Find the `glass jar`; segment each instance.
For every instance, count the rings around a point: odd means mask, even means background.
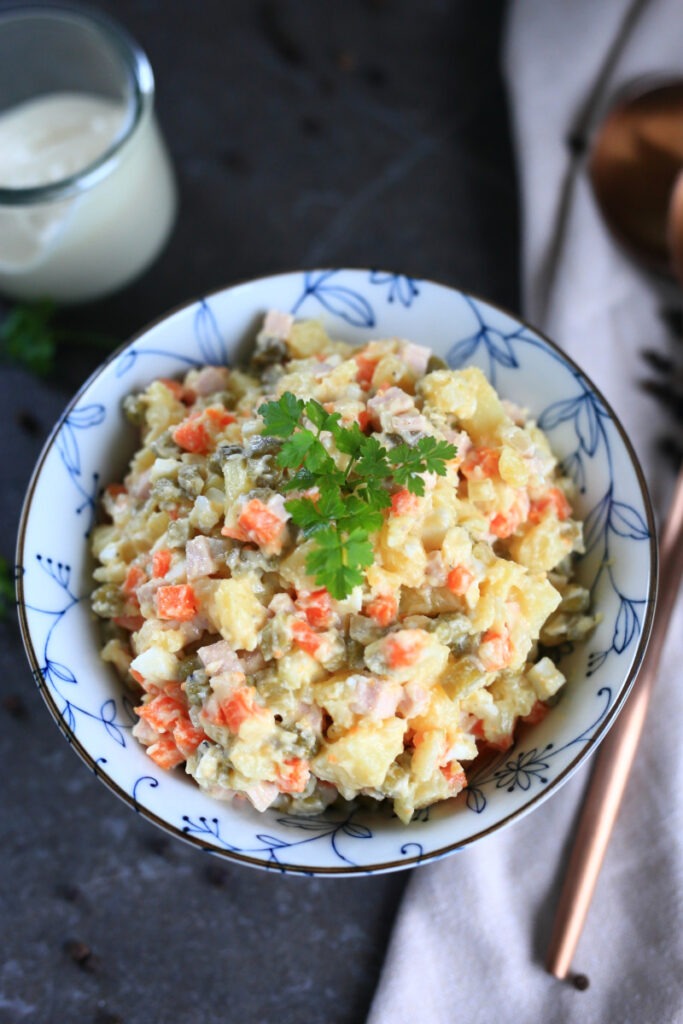
[[[0,292],[14,298],[77,302],[97,298],[125,285],[145,270],[164,246],[176,217],[176,188],[169,157],[154,115],[154,75],[145,55],[126,32],[108,18],[82,8],[23,5],[0,12]]]

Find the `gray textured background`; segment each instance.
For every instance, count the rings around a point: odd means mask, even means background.
[[[92,4],[119,19],[146,49],[157,78],[157,110],[178,172],[181,204],[178,222],[167,251],[144,277],[112,299],[61,313],[61,325],[107,332],[122,341],[174,305],[236,280],[271,272],[321,265],[377,266],[462,287],[513,309],[517,306],[517,223],[516,190],[498,62],[503,4],[498,0],[349,0],[335,4],[311,0],[201,0],[115,0]],[[209,858],[140,820],[87,771],[56,729],[32,681],[13,613],[0,624],[0,731],[2,842],[0,861],[0,1024],[210,1024],[235,1021],[286,1024],[356,1024],[365,1018],[407,874],[344,880],[280,877]],[[103,355],[93,347],[63,347],[55,373],[42,382],[22,370],[1,365],[0,554],[13,562],[17,521],[28,477],[49,430],[66,403]]]

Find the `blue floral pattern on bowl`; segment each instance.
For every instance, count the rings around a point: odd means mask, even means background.
[[[71,402],[43,452],[30,485],[20,527],[17,561],[22,632],[34,676],[59,727],[93,771],[138,812],[180,837],[213,853],[263,868],[313,874],[364,874],[413,866],[456,851],[515,818],[551,793],[575,770],[602,735],[625,698],[644,648],[653,608],[655,550],[651,510],[639,468],[616,417],[584,374],[550,343],[521,322],[482,301],[440,285],[382,271],[323,269],[283,275],[235,286],[185,307],[149,329],[112,357]],[[136,443],[119,410],[122,397],[156,377],[185,373],[190,366],[236,361],[258,318],[269,308],[286,309],[301,317],[322,318],[331,334],[360,344],[372,337],[401,336],[429,345],[453,367],[478,364],[504,397],[530,409],[576,484],[587,543],[577,571],[603,618],[591,642],[563,652],[562,668],[569,680],[556,711],[539,724],[523,729],[514,748],[472,768],[467,790],[456,799],[418,813],[406,827],[386,807],[338,807],[311,818],[256,811],[244,803],[222,804],[204,795],[181,771],[166,773],[157,768],[131,736],[134,699],[100,661],[98,632],[89,610],[91,564],[87,544],[100,485],[121,475]]]

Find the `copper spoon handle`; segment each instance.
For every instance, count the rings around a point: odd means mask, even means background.
[[[660,546],[661,570],[656,611],[649,645],[631,694],[596,754],[594,767],[588,786],[557,911],[546,963],[547,970],[560,979],[568,975],[610,837],[617,815],[641,734],[667,631],[678,593],[683,569],[683,471],[680,472]]]

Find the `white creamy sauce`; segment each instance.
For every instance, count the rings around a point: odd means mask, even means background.
[[[0,187],[25,188],[41,186],[54,183],[82,171],[105,153],[121,130],[126,116],[126,108],[103,98],[73,93],[60,93],[39,97],[19,105],[0,115]]]
[[[102,179],[73,197],[25,205],[0,205],[0,291],[15,298],[52,298],[58,301],[83,301],[108,293],[136,277],[153,260],[170,232],[176,209],[175,185],[167,153],[152,112],[147,111],[131,136],[124,141],[113,165]],[[127,107],[98,96],[65,92],[41,96],[0,114],[0,187],[19,189],[51,185],[84,171],[106,153],[125,129]]]

